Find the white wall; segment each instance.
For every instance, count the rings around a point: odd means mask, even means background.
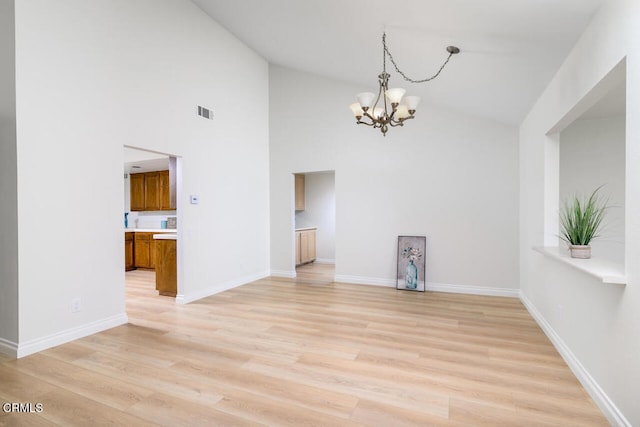
[[[625,116],[612,116],[576,120],[561,133],[559,147],[560,161],[559,174],[560,210],[566,199],[576,196],[588,197],[596,188],[603,186],[599,191],[602,198],[607,200],[610,207],[606,212],[600,236],[591,242],[593,257],[603,257],[624,266],[624,254],[625,174]],[[560,245],[567,246],[563,241]]]
[[[518,282],[517,239],[518,210],[517,128],[431,107],[425,102],[417,114],[417,118],[398,129],[391,129],[385,138],[377,131],[356,124],[348,108],[356,93],[367,89],[271,65],[270,73],[271,201],[271,267],[274,274],[286,275],[293,270],[293,245],[292,236],[293,172],[316,170],[335,170],[336,213],[336,278],[341,281],[395,286],[397,236],[402,235],[427,235],[427,286],[474,292],[485,292],[517,295]]]
[[[640,248],[633,243],[640,241],[640,123],[636,118],[640,116],[640,3],[634,0],[614,0],[605,2],[545,91],[541,96],[521,126],[520,161],[520,207],[521,217],[520,250],[522,298],[582,381],[614,425],[640,425],[640,408],[637,404],[637,397],[640,393],[640,265]],[[547,132],[563,119],[626,55],[626,135],[625,222],[626,286],[605,284],[600,280],[532,251],[532,246],[542,245],[545,240],[545,211],[557,211],[558,197],[546,198],[545,185],[553,181],[553,159],[558,150],[557,143]]]
[[[184,302],[269,274],[268,135],[268,63],[215,23],[190,1],[151,0],[104,2],[28,0],[16,4],[16,39],[19,212],[20,344],[23,354],[125,321],[123,238],[123,144],[182,157],[182,190],[177,202],[181,215],[178,250],[184,268],[179,273],[179,289]],[[212,121],[196,116],[196,105],[210,107],[216,116]],[[70,308],[73,298],[82,298],[82,312],[72,314]],[[188,205],[188,194],[200,195],[200,205]],[[51,235],[51,224],[64,235]],[[40,215],[44,210],[51,213],[44,222]],[[252,117],[251,126],[246,126],[246,117]]]
[[[317,227],[316,238],[316,262],[323,263],[335,263],[335,176],[334,172],[305,173],[305,181],[306,205],[304,211],[296,211],[295,216],[295,228],[313,227]]]
[[[1,0],[0,5],[0,201],[0,351],[15,356],[18,339],[18,261],[17,254],[18,240],[17,229],[18,225],[17,212],[17,190],[15,102],[15,71],[14,0]]]

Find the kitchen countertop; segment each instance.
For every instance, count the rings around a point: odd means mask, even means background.
[[[164,233],[162,234],[154,234],[153,237],[154,240],[177,240],[177,234],[175,233]]]
[[[127,232],[143,232],[164,233],[175,233],[178,231],[175,229],[157,229],[137,228],[125,228],[124,231]]]
[[[300,228],[296,228],[295,231],[299,231],[312,230],[317,229],[317,227],[302,227]]]

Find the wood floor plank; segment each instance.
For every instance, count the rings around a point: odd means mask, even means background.
[[[106,377],[111,376],[121,378],[132,384],[179,398],[196,402],[206,405],[212,405],[224,397],[222,391],[204,378],[193,376],[184,376],[172,369],[161,369],[138,363],[131,359],[110,354],[97,353],[86,358],[77,360],[74,364],[83,368],[92,370]]]
[[[27,413],[4,412],[3,410],[0,414],[0,427],[50,427],[59,425],[42,417],[39,413]],[[0,402],[9,402],[0,393]]]
[[[126,272],[127,312],[130,323],[18,360],[0,358],[0,402],[42,402],[45,411],[35,414],[0,413],[0,426],[43,425],[279,426],[298,425],[467,427],[472,426],[604,426],[608,423],[519,299],[426,292],[406,292],[392,288],[335,283],[332,265],[311,264],[299,267],[297,279],[268,277],[185,305],[175,304],[174,298],[157,296],[153,271]]]
[[[267,424],[257,423],[253,422],[242,417],[237,417],[215,408],[213,404],[209,405],[204,405],[196,403],[188,399],[184,399],[171,395],[167,395],[159,392],[138,403],[129,409],[130,413],[139,417],[147,420],[155,425],[169,427],[180,426],[199,427],[197,426],[208,427],[220,426],[229,427],[250,427],[263,425]]]
[[[35,376],[48,383],[57,386],[56,390],[64,389],[95,400],[117,409],[124,410],[153,393],[150,389],[133,385],[123,379],[107,377],[91,370],[78,368],[77,364],[62,361],[41,353],[17,361],[16,369],[27,374]]]
[[[208,377],[213,381],[220,384],[225,391],[225,399],[232,395],[234,399],[239,400],[244,392],[276,399],[286,405],[294,405],[299,408],[304,408],[342,418],[347,418],[358,402],[357,398],[348,394],[326,390],[306,384],[264,374],[258,374],[252,371],[243,369],[233,370],[223,366],[201,363],[188,363],[184,362],[175,367],[176,371],[194,375]]]
[[[99,402],[98,400],[86,397],[69,391],[64,388],[59,388],[42,397],[43,409],[39,416],[57,425],[68,426],[137,426],[144,427],[153,425],[153,423],[149,422],[142,418],[131,415],[124,411],[115,409]]]

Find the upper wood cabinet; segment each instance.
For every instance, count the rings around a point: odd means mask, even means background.
[[[145,174],[141,173],[142,174],[130,174],[130,207],[131,211],[145,211]]]
[[[171,192],[175,190],[175,186],[170,185],[169,170],[161,171],[132,174],[130,175],[131,205],[131,211],[148,211],[175,210],[175,195],[173,198]]]
[[[301,174],[295,174],[295,210],[305,210],[305,175]]]
[[[175,210],[175,198],[172,206],[171,187],[169,171],[167,170],[165,171],[159,171],[159,181],[160,203],[160,210]]]
[[[145,174],[145,210],[149,211],[156,211],[160,210],[160,176],[159,172],[150,172]]]

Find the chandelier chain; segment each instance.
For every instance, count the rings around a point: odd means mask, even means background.
[[[395,69],[404,79],[406,81],[413,83],[422,83],[430,81],[434,79],[439,76],[439,75],[447,64],[454,53],[450,52],[448,57],[439,69],[433,76],[423,79],[415,80],[410,78],[402,72],[399,68],[390,52],[388,47],[386,43],[386,33],[383,33],[383,37],[382,37],[384,53],[383,54],[383,65],[386,69],[386,62],[384,56],[388,56]]]

